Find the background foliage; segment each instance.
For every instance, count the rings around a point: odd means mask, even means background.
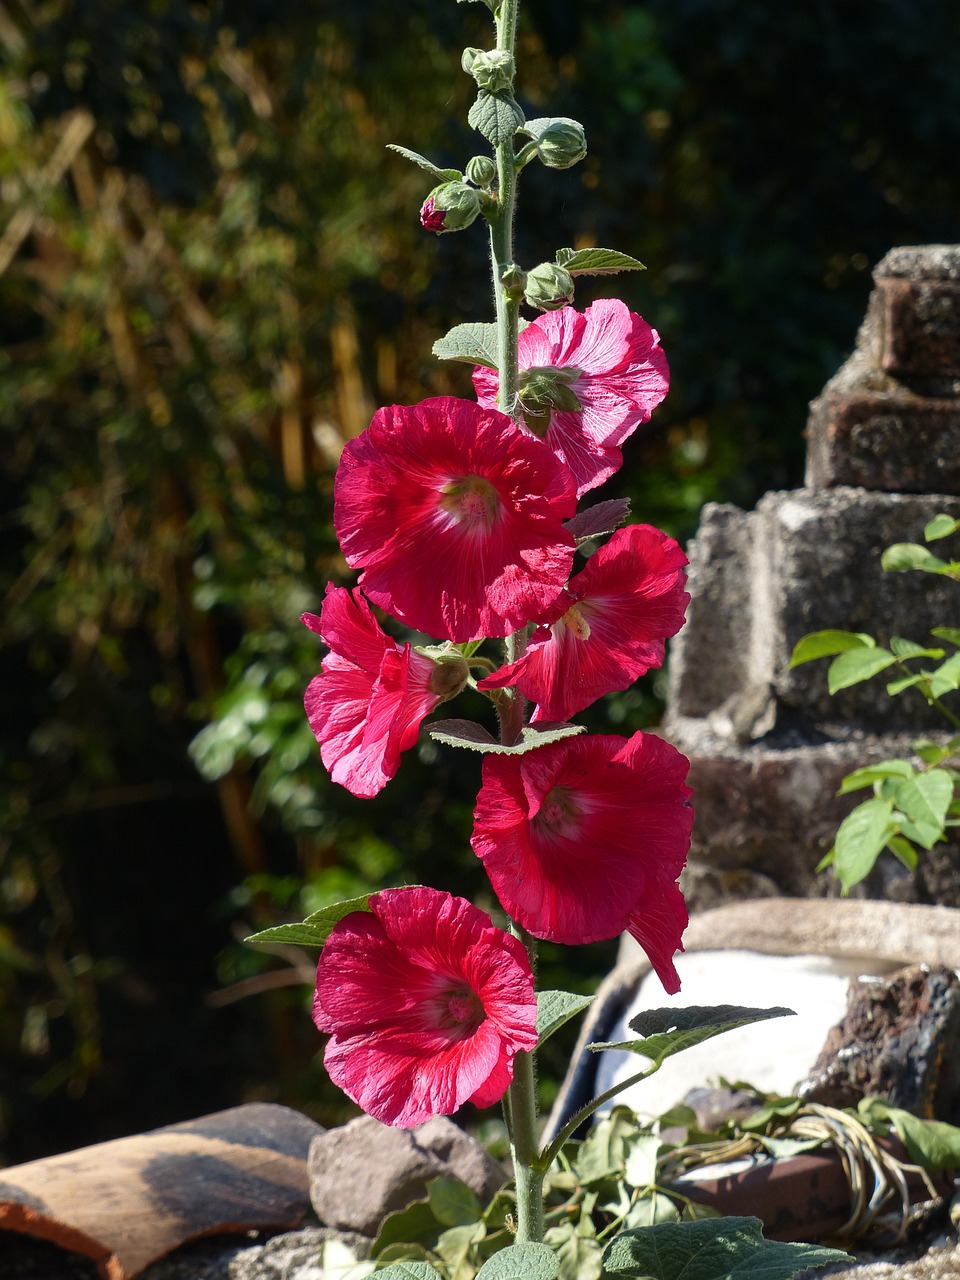
[[[383,148],[393,140],[457,166],[481,147],[463,123],[472,93],[458,51],[488,42],[486,7],[435,0],[377,0],[289,5],[237,0],[13,0],[0,6],[0,430],[3,434],[0,664],[5,712],[0,730],[0,1140],[10,1161],[172,1120],[254,1096],[306,1105],[329,1122],[345,1114],[323,1090],[303,994],[302,958],[254,956],[236,938],[372,884],[424,880],[480,899],[485,891],[467,843],[478,762],[424,746],[376,802],[358,802],[325,779],[299,703],[320,656],[298,614],[319,604],[325,580],[348,580],[330,531],[331,478],[342,441],[363,429],[376,405],[471,389],[466,371],[432,361],[430,343],[457,320],[490,318],[483,235],[425,236],[416,222],[425,176]],[[585,164],[567,172],[524,172],[518,253],[528,266],[562,245],[605,244],[639,256],[651,269],[616,289],[659,328],[674,371],[672,392],[615,483],[633,494],[635,515],[687,536],[705,499],[751,502],[765,489],[801,483],[805,406],[852,345],[875,263],[893,244],[960,241],[960,70],[943,53],[959,46],[960,12],[950,0],[823,0],[786,10],[755,0],[526,0],[519,54],[521,101],[528,115],[565,114],[583,120],[592,149]],[[587,985],[613,954],[602,946],[572,955],[546,949],[546,985]],[[656,716],[655,685],[609,701],[593,727],[632,730]]]

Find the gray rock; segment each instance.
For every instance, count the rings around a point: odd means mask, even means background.
[[[324,1271],[322,1266],[323,1246],[329,1241],[342,1241],[358,1261],[369,1257],[371,1241],[362,1235],[320,1227],[285,1233],[272,1238],[263,1244],[244,1249],[233,1255],[228,1264],[225,1280],[323,1280]]]
[[[312,1141],[309,1157],[312,1205],[321,1221],[332,1227],[357,1231],[368,1236],[375,1236],[385,1216],[426,1195],[427,1182],[438,1176],[457,1177],[472,1187],[484,1204],[507,1179],[504,1170],[472,1139],[445,1117],[436,1117],[412,1130],[393,1129],[369,1117],[360,1117],[340,1128],[325,1132]]]

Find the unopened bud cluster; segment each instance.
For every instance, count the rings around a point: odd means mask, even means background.
[[[479,87],[491,93],[506,92],[512,89],[515,72],[515,64],[513,56],[507,51],[496,49],[487,51],[469,47],[463,51],[461,63],[464,71],[472,76]]]

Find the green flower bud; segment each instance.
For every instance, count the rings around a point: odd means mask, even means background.
[[[479,193],[474,188],[461,181],[452,181],[440,185],[431,192],[420,211],[420,220],[425,229],[439,233],[460,230],[470,225],[477,217],[481,209]]]
[[[538,156],[545,166],[558,169],[564,169],[572,166],[584,158],[587,153],[585,134],[583,127],[579,122],[568,118],[555,118],[536,141]]]
[[[559,309],[572,302],[575,288],[572,276],[564,269],[553,263],[542,263],[528,272],[524,297],[527,303],[539,309],[547,311]]]
[[[523,295],[527,279],[526,275],[516,263],[510,263],[503,268],[500,274],[500,282],[507,296],[518,301]]]
[[[495,49],[487,51],[469,47],[462,54],[462,68],[473,77],[479,87],[493,93],[512,90],[515,72],[515,62],[512,54],[504,50]]]
[[[488,188],[496,177],[496,165],[493,159],[488,156],[479,155],[471,158],[466,165],[466,177],[468,181],[481,188]]]

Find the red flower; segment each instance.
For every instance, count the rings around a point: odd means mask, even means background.
[[[623,458],[618,447],[640,424],[646,422],[666,394],[669,383],[668,365],[655,330],[617,298],[596,301],[582,313],[568,307],[539,316],[520,334],[521,402],[527,411],[527,425],[541,437],[575,476],[578,496],[602,483],[620,467]],[[472,375],[480,404],[495,405],[498,391],[497,371],[478,366]]]
[[[683,951],[682,935],[689,918],[682,892],[676,882],[666,882],[653,885],[641,904],[630,916],[627,929],[648,956],[666,992],[672,995],[680,991],[681,983],[674,961],[675,953]]]
[[[486,636],[502,637],[541,613],[560,595],[572,564],[574,543],[561,524],[576,509],[572,479],[546,446],[521,429],[506,415],[454,397],[437,397],[409,407],[394,406],[378,410],[367,430],[346,445],[336,477],[334,523],[347,563],[364,571],[359,583],[372,601],[417,630],[458,642]]]
[[[421,721],[438,703],[462,689],[467,677],[467,665],[460,659],[439,663],[413,651],[408,643],[402,646],[384,634],[359,590],[352,593],[328,583],[320,617],[306,612],[301,620],[331,647],[321,666],[321,673],[309,683],[304,700],[310,726],[321,745],[321,758],[334,780],[359,797],[371,797],[381,790],[397,771],[401,752],[415,745]]]
[[[430,195],[420,209],[420,219],[422,227],[426,230],[438,233],[444,231],[445,213],[441,210],[436,209],[434,198]]]
[[[650,525],[632,525],[615,532],[606,544],[600,547],[539,625],[521,658],[480,681],[478,687],[484,690],[514,685],[537,706],[533,720],[563,722],[608,692],[627,688],[635,679],[663,663],[665,641],[682,627],[689,596],[684,589],[686,557],[676,541]]]
[[[484,864],[496,894],[507,913],[536,937],[567,944],[579,944],[614,937],[636,922],[641,931],[645,913],[664,896],[664,888],[679,877],[688,849],[693,817],[685,780],[689,762],[666,741],[637,732],[629,740],[616,736],[587,736],[565,739],[519,756],[489,755],[484,757],[482,785],[474,816],[473,848]]]
[[[371,911],[351,913],[336,925],[325,944],[318,966],[313,1016],[319,1030],[333,1033],[323,1057],[331,1079],[367,1113],[392,1126],[414,1127],[434,1115],[450,1115],[467,1101],[485,1107],[501,1099],[512,1078],[515,1053],[536,1047],[536,1004],[532,971],[522,943],[491,924],[489,917],[466,901],[432,889],[419,887],[384,891],[369,898]]]

